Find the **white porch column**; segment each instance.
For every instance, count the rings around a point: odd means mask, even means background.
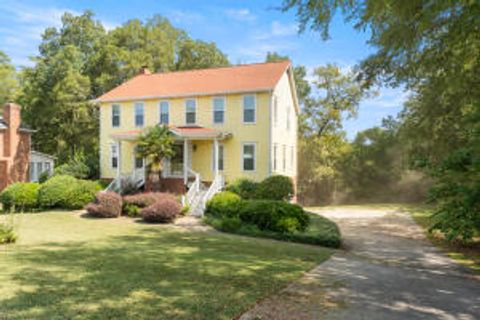
[[[184,184],[186,185],[188,181],[188,143],[187,139],[184,139],[183,152],[183,162]]]
[[[215,138],[214,143],[214,168],[215,176],[219,175],[218,174],[218,170],[219,152],[219,147],[218,140],[219,139]]]

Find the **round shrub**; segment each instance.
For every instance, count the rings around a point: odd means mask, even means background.
[[[140,213],[144,221],[152,223],[169,223],[174,221],[176,217],[180,214],[182,207],[180,203],[175,199],[162,199],[147,207],[142,209]]]
[[[310,223],[310,218],[301,206],[281,201],[263,200],[250,200],[248,201],[243,201],[239,211],[239,217],[244,223],[256,225],[261,230],[267,230],[284,233],[291,233],[295,231],[305,231]]]
[[[246,178],[241,178],[235,180],[226,187],[226,191],[229,191],[234,193],[238,195],[243,199],[253,199],[257,198],[257,195],[258,183]]]
[[[34,209],[37,207],[37,200],[39,187],[39,183],[29,183],[19,182],[10,185],[6,188],[0,193],[0,201],[3,205],[4,210],[9,210],[14,207],[16,211],[26,211]]]
[[[122,200],[121,196],[114,192],[105,192],[101,191],[96,194],[96,202],[88,204],[85,208],[89,215],[96,217],[103,218],[110,218],[119,217],[122,212]]]
[[[38,201],[40,206],[44,208],[51,208],[78,209],[84,207],[87,203],[91,202],[95,199],[95,195],[101,188],[97,182],[77,179],[71,176],[63,175],[58,176],[54,176],[40,186],[38,194]]]
[[[290,201],[294,195],[294,186],[291,178],[285,176],[279,175],[275,175],[265,179],[258,185],[257,194],[259,199],[277,200]]]
[[[216,193],[207,203],[206,206],[206,214],[216,217],[233,217],[238,215],[238,211],[240,206],[241,200],[240,196],[235,193],[227,191]]]
[[[140,208],[144,208],[150,206],[158,201],[167,199],[176,201],[177,199],[174,195],[170,193],[154,192],[147,192],[145,193],[141,193],[133,195],[124,196],[123,199],[125,205],[129,204],[134,205]]]
[[[124,204],[123,209],[124,210],[122,210],[124,214],[130,217],[138,217],[140,214],[140,209],[137,205],[128,203],[129,204]]]

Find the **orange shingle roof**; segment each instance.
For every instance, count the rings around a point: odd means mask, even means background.
[[[96,101],[115,101],[154,98],[219,94],[239,92],[245,92],[264,91],[273,89],[283,74],[290,65],[289,61],[242,65],[227,67],[153,74],[141,74],[124,83],[99,97]]]

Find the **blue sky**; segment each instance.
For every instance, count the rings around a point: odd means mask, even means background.
[[[232,63],[246,63],[263,61],[268,50],[289,56],[295,64],[305,65],[310,71],[316,66],[332,62],[343,68],[350,68],[374,50],[366,44],[367,35],[356,31],[338,17],[334,21],[331,27],[331,40],[323,41],[318,33],[306,32],[299,35],[293,12],[284,13],[275,9],[282,1],[234,1],[230,0],[188,1],[178,0],[172,1],[148,0],[126,1],[116,0],[88,1],[45,0],[39,1],[20,1],[0,0],[0,49],[8,54],[17,68],[32,64],[28,57],[36,54],[43,30],[49,26],[60,26],[60,16],[66,11],[79,14],[86,9],[94,11],[97,19],[101,20],[106,28],[111,29],[132,18],[145,19],[155,14],[160,14],[168,18],[177,27],[184,29],[194,38],[215,42],[220,49],[227,54]],[[349,138],[353,138],[356,132],[379,124],[383,117],[398,114],[407,95],[399,89],[381,88],[379,96],[363,101],[360,106],[358,119],[345,121],[345,127]]]

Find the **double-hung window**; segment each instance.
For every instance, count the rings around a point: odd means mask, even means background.
[[[274,96],[273,110],[274,126],[275,127],[277,126],[278,122],[278,100],[277,96]]]
[[[194,99],[189,99],[185,100],[185,123],[188,124],[195,124],[196,122],[196,100]]]
[[[286,129],[289,130],[290,130],[290,106],[287,106],[286,113]]]
[[[169,123],[169,102],[167,101],[161,101],[159,107],[159,123],[161,124],[168,125]]]
[[[220,124],[224,123],[225,119],[225,98],[223,97],[214,97],[213,100],[213,122],[216,124]]]
[[[224,145],[222,144],[218,144],[218,160],[217,164],[219,172],[224,170]],[[212,168],[215,172],[215,146],[213,146],[212,155],[213,158],[212,163],[213,164]]]
[[[273,171],[275,172],[277,169],[277,144],[274,144],[273,151]]]
[[[255,95],[247,95],[243,96],[243,122],[246,123],[255,123],[256,121],[256,102]]]
[[[118,147],[116,144],[112,144],[111,147],[110,151],[111,163],[111,167],[113,168],[117,168],[118,166]]]
[[[255,171],[256,153],[256,147],[255,143],[244,143],[242,146],[243,150],[242,151],[242,160],[243,171]]]
[[[140,102],[136,102],[134,106],[135,112],[135,126],[138,127],[143,127],[144,123],[144,103]]]
[[[111,115],[112,127],[119,127],[120,125],[120,105],[115,104],[113,105],[112,106],[112,110],[111,108],[112,113]]]

